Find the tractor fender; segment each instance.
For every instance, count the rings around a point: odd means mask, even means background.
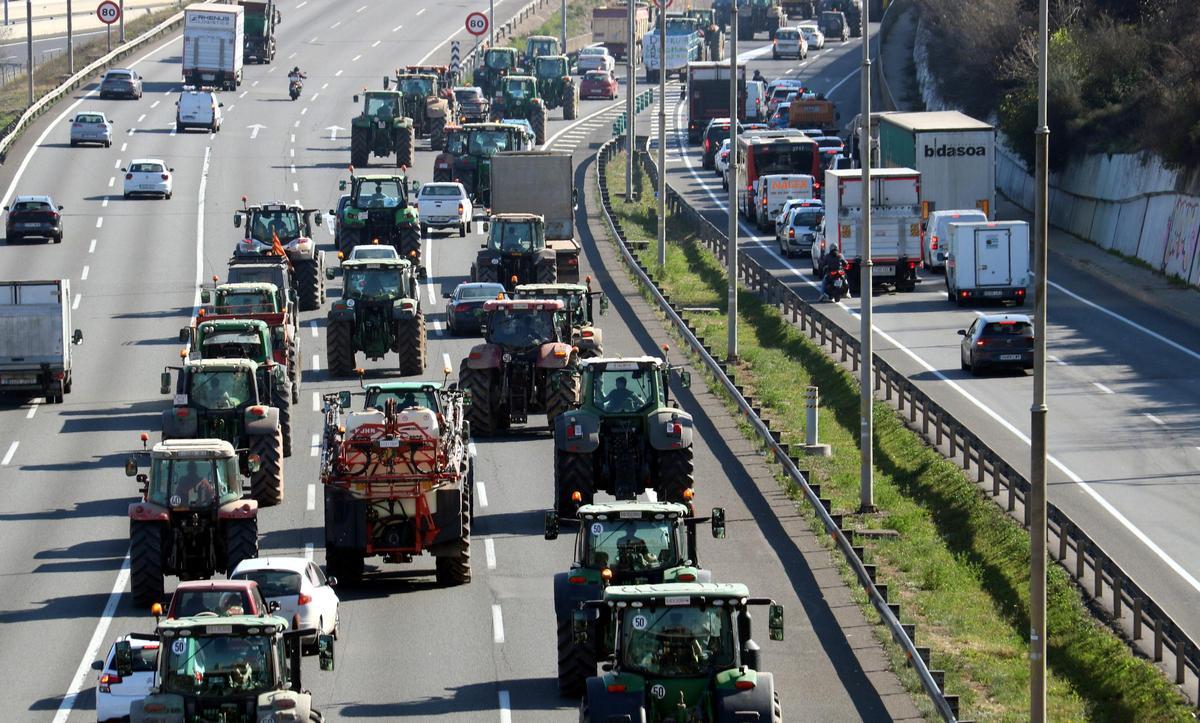
[[[130,720],[139,723],[148,719],[156,721],[185,721],[185,704],[182,696],[170,693],[155,693],[146,696],[142,699],[133,701],[130,708]],[[153,705],[158,709],[152,714],[147,714],[144,709],[148,705]]]
[[[616,676],[610,672],[603,675],[588,678],[586,684],[586,693],[591,720],[596,721],[625,720],[636,722],[648,720],[643,706],[644,684],[640,677],[632,676]],[[619,678],[622,683],[627,684],[624,692],[609,692],[609,684]]]
[[[157,504],[145,501],[139,501],[130,504],[128,508],[128,513],[131,520],[149,522],[165,522],[169,521],[169,511],[164,507]]]
[[[447,152],[442,152],[435,157],[434,168],[439,169],[452,170],[454,166],[454,156]]]
[[[465,360],[468,369],[489,369],[500,368],[502,352],[498,345],[485,343],[474,346],[470,351]]]
[[[456,554],[463,531],[462,506],[462,490],[458,487],[437,489],[433,499],[426,498],[430,505],[434,525],[437,529],[437,533],[429,549],[430,553],[436,556]]]
[[[218,511],[218,518],[224,520],[252,519],[256,517],[258,512],[258,502],[250,498],[246,498],[231,501],[221,506]]]
[[[420,310],[418,301],[411,298],[403,298],[394,301],[392,307],[392,318],[395,320],[407,320],[415,318]]]
[[[243,427],[246,434],[254,436],[274,433],[280,427],[279,409],[274,407],[267,407],[263,405],[255,405],[245,409],[243,413]],[[252,411],[256,407],[262,408],[263,412],[262,417]]]
[[[294,713],[295,717],[289,719],[299,721],[310,721],[311,704],[311,694],[295,692],[289,689],[269,691],[259,694],[257,702],[259,712],[286,710],[290,713]],[[283,701],[292,701],[295,703],[289,704]]]
[[[367,548],[367,513],[368,503],[366,499],[357,497],[332,485],[324,485],[324,523],[326,548],[360,551],[364,552]]]
[[[309,238],[302,237],[294,240],[285,246],[289,259],[294,262],[297,261],[306,261],[314,259],[316,254],[316,244]]]
[[[773,721],[774,692],[773,677],[772,673],[760,672],[748,668],[743,672],[739,669],[735,668],[718,673],[715,681],[714,700],[715,723],[731,723],[751,718],[745,714],[753,714],[761,721]],[[752,688],[739,689],[735,687],[735,682],[747,680],[755,682]]]
[[[416,207],[410,206],[407,206],[398,208],[395,217],[397,225],[402,227],[406,225],[414,225],[419,224],[419,213]]]
[[[575,409],[559,414],[555,419],[555,431],[554,435],[556,448],[571,453],[594,453],[599,446],[600,418],[595,414],[579,409]],[[568,430],[575,425],[581,427],[582,434],[575,438],[568,438]]]
[[[573,584],[569,582],[570,572],[559,572],[554,575],[554,603],[556,618],[570,620],[574,610],[578,609],[579,603],[598,599],[602,596],[602,590],[600,584]],[[590,609],[588,618],[595,619],[599,613],[596,609]]]
[[[559,342],[550,342],[542,345],[538,353],[536,367],[542,369],[560,369],[568,367],[572,362],[575,356],[575,350],[570,344]]]
[[[586,349],[602,349],[603,345],[603,334],[600,328],[592,326],[585,326],[573,328],[572,339],[573,343],[581,350]],[[591,333],[591,337],[584,337],[583,333],[585,330]]]
[[[427,118],[440,118],[449,116],[449,104],[444,98],[436,97],[431,97],[426,99],[426,114]]]
[[[355,320],[355,312],[353,308],[345,307],[339,308],[336,306],[328,312],[327,319],[328,323],[343,322],[348,322],[353,323]]]
[[[356,127],[367,128],[371,126],[372,122],[370,118],[364,115],[360,115],[355,117],[351,120],[352,128]]]
[[[192,410],[186,407],[176,407],[162,412],[162,431],[165,438],[195,438],[198,433],[198,415]]]
[[[666,407],[657,410],[648,415],[647,421],[650,445],[656,450],[670,450],[687,448],[692,446],[693,432],[694,428],[692,416],[684,411],[674,408]],[[671,422],[677,422],[682,426],[681,433],[677,436],[667,434],[666,425]]]
[[[393,120],[393,129],[398,130],[412,128],[414,125],[412,119],[405,117],[401,117]]]

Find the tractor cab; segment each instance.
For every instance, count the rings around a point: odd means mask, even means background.
[[[274,284],[263,282],[243,282],[219,285],[210,291],[206,290],[202,291],[202,303],[211,304],[211,313],[222,316],[234,316],[254,314],[273,314],[281,312],[280,291]]]
[[[365,259],[360,261],[346,261],[342,263],[343,281],[343,299],[364,302],[378,302],[417,298],[417,279],[411,263],[403,259]]]
[[[578,348],[582,359],[603,355],[601,330],[595,326],[596,311],[594,307],[594,299],[599,296],[599,314],[605,314],[609,305],[607,297],[600,292],[591,291],[590,285],[565,283],[552,284],[522,284],[515,288],[515,298],[534,298],[557,299],[563,302],[566,311],[564,318],[567,333],[573,345]]]
[[[558,81],[565,77],[570,75],[570,66],[566,56],[546,55],[536,59],[534,66],[534,75],[540,83]]]
[[[347,213],[361,213],[361,210],[401,208],[408,205],[408,195],[409,189],[403,176],[356,176],[351,181],[351,197],[346,208]],[[345,180],[340,185],[341,190],[345,190]]]
[[[273,360],[273,345],[271,329],[265,322],[255,319],[222,319],[199,322],[194,331],[187,329],[182,330],[181,340],[191,340],[193,344],[193,351],[199,353],[200,358],[244,358],[251,359],[261,364],[267,364]]]
[[[242,498],[242,483],[238,471],[236,450],[227,442],[219,440],[169,440],[154,446],[150,453],[150,470],[148,476],[142,475],[144,502],[178,512],[213,510],[220,506]],[[137,475],[136,458],[130,458],[126,464],[126,471]]]
[[[539,59],[544,56],[556,56],[562,53],[558,38],[550,36],[529,36],[526,41],[525,58],[526,63]]]
[[[380,125],[388,123],[397,118],[403,117],[402,106],[402,97],[399,92],[383,90],[385,91],[365,91],[362,95],[363,110],[361,115],[374,121],[378,121]],[[360,95],[354,95],[354,103],[360,102]]]
[[[508,47],[489,48],[484,55],[484,65],[491,70],[500,71],[510,71],[518,68],[518,61],[516,49]]]
[[[392,382],[367,385],[365,392],[364,409],[384,409],[389,401],[395,401],[398,411],[420,407],[432,410],[436,414],[440,416],[443,412],[441,403],[444,386],[441,382],[420,381],[422,382]]]

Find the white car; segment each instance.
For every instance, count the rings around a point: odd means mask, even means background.
[[[160,196],[166,199],[171,199],[173,190],[173,175],[174,169],[166,166],[165,162],[160,159],[134,159],[128,167],[122,169],[125,173],[123,196],[128,199],[135,195],[151,195]]]
[[[430,229],[457,230],[460,237],[465,237],[474,212],[473,205],[462,184],[458,182],[432,182],[421,185],[417,198],[417,204],[421,225],[422,237],[428,237]]]
[[[399,253],[395,246],[379,244],[373,244],[369,245],[357,245],[352,248],[347,256],[345,256],[345,260],[381,259],[396,260],[400,259]]]
[[[714,164],[716,172],[719,177],[724,178],[729,165],[730,147],[730,142],[727,137],[722,142],[714,157]]]
[[[130,642],[132,651],[133,675],[124,677],[117,674],[114,656],[116,643],[110,648],[97,680],[96,695],[97,721],[128,720],[132,703],[145,698],[149,693],[154,681],[159,645],[157,640],[127,635],[118,640]]]
[[[604,46],[591,46],[580,50],[577,62],[577,72],[581,75],[593,70],[614,71],[615,61]]]
[[[807,58],[809,47],[803,34],[798,28],[793,27],[777,28],[773,41],[772,56],[776,60],[785,57],[793,57],[799,60]]]
[[[204,128],[214,133],[220,131],[222,120],[222,110],[223,104],[216,93],[206,89],[198,90],[186,85],[177,102],[176,131],[181,132],[189,128]]]
[[[819,29],[816,23],[803,23],[798,26],[808,44],[810,50],[816,50],[823,49],[825,45],[825,39],[823,34]]]
[[[338,635],[339,598],[333,588],[336,578],[327,578],[319,566],[307,559],[295,557],[265,557],[242,560],[228,578],[255,581],[268,604],[276,602],[280,605],[276,615],[290,621],[299,620],[298,629],[313,628],[320,634]],[[304,641],[307,654],[315,654],[317,635]]]

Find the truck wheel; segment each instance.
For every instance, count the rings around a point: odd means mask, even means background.
[[[399,246],[398,251],[403,259],[414,261],[414,266],[420,263],[422,248],[421,228],[417,225],[409,225],[400,228],[398,232],[399,236]]]
[[[226,576],[231,575],[234,569],[244,560],[258,558],[258,546],[257,517],[245,519],[229,520],[225,522],[226,568]]]
[[[552,259],[547,262],[540,263],[537,267],[536,272],[536,277],[537,283],[550,284],[556,283],[558,279],[557,267],[557,263],[556,259]]]
[[[365,564],[362,553],[357,551],[326,547],[327,568],[330,574],[338,578],[339,583],[352,586],[359,584],[362,580]]]
[[[251,492],[254,499],[263,507],[275,506],[282,502],[284,491],[283,448],[282,430],[277,430],[272,434],[260,435],[250,438],[250,453],[258,456],[260,463],[259,471],[251,473]]]
[[[370,156],[369,129],[357,126],[351,127],[351,164],[357,168],[364,168],[368,166]]]
[[[595,675],[597,662],[594,649],[590,643],[582,645],[574,643],[572,633],[572,622],[570,618],[558,617],[557,624],[558,665],[558,683],[560,695],[567,697],[580,697],[584,692],[587,678]]]
[[[474,369],[467,367],[465,363],[460,367],[459,380],[459,388],[470,393],[472,402],[466,410],[466,419],[470,423],[472,432],[480,436],[489,436],[495,433],[499,425],[498,418],[499,407],[494,380],[496,370],[486,369]]]
[[[289,458],[292,454],[292,428],[290,416],[290,410],[292,399],[290,388],[278,388],[278,385],[272,385],[271,398],[271,404],[279,410],[280,427],[283,441],[283,456]]]
[[[409,319],[405,319],[397,322],[397,336],[394,347],[399,357],[399,372],[404,375],[418,375],[424,372],[426,364],[427,334],[425,321],[422,312]]]
[[[459,540],[453,555],[436,557],[436,578],[438,583],[445,586],[456,586],[470,583],[472,578],[471,565],[471,529],[472,523],[471,502],[473,491],[470,484],[465,484],[460,498],[460,513],[462,520],[462,536]]]
[[[570,517],[575,515],[579,506],[593,503],[594,495],[594,467],[592,455],[567,452],[556,449],[554,482],[555,490],[555,509],[561,517]],[[581,500],[577,503],[572,500],[572,492],[580,492]]]
[[[580,398],[580,377],[564,370],[554,374],[548,381],[557,378],[558,384],[549,384],[545,394],[544,407],[548,421],[552,427],[556,417],[572,408]]]
[[[317,310],[321,308],[321,286],[320,271],[315,259],[302,260],[295,262],[295,271],[300,310],[305,311]]]
[[[574,120],[577,118],[579,98],[578,90],[573,80],[567,81],[563,90],[564,95],[563,114],[564,120]]]
[[[548,114],[545,105],[538,105],[533,108],[529,119],[535,134],[535,143],[540,146],[544,144],[546,139],[546,127]]]
[[[337,377],[345,377],[352,374],[355,360],[355,352],[352,336],[352,322],[344,321],[335,321],[329,323],[327,331],[327,358],[331,375]]]
[[[693,472],[693,449],[689,447],[684,449],[672,450],[661,450],[656,453],[657,461],[657,481],[656,491],[660,501],[686,503],[685,491],[693,487],[694,483]]]
[[[162,601],[164,597],[162,531],[160,523],[130,520],[130,580],[132,597],[139,607],[147,607],[153,603]]]
[[[411,127],[397,129],[395,139],[395,144],[397,156],[396,166],[411,169],[413,165],[413,152],[415,145],[415,127]]]
[[[429,135],[430,141],[430,148],[434,151],[441,151],[445,145],[445,130],[446,120],[444,116],[440,118],[436,118],[430,121],[430,131]]]

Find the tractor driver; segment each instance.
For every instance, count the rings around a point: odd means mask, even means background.
[[[703,649],[699,641],[693,637],[691,630],[681,612],[671,612],[665,622],[658,627],[657,646],[653,653],[652,667],[663,673],[670,674],[684,674],[697,671],[705,657]]]
[[[244,609],[242,605],[241,594],[233,592],[223,593],[218,604],[218,613],[223,616],[234,616],[244,614]]]
[[[629,524],[625,529],[625,535],[617,541],[617,554],[620,567],[627,570],[636,571],[651,569],[657,566],[658,562],[657,556],[650,553],[645,541],[637,536],[635,526]]]
[[[240,403],[238,392],[243,372],[238,371],[232,374],[226,373],[209,373],[193,391],[198,391],[196,403],[211,409],[232,409]]]
[[[172,497],[180,497],[188,507],[205,505],[215,497],[215,489],[209,479],[204,476],[205,468],[210,468],[211,463],[205,462],[191,462],[184,460],[174,462],[175,489]]]
[[[606,412],[633,411],[639,409],[646,403],[637,393],[628,389],[628,381],[625,376],[618,376],[615,381],[615,386],[608,394],[603,397],[603,405]]]
[[[376,182],[374,186],[374,191],[368,199],[367,206],[370,208],[382,208],[386,206],[388,198],[382,191],[382,182]]]
[[[229,675],[230,687],[243,690],[251,690],[258,686],[259,671],[261,667],[258,654],[253,644],[246,640],[239,638],[232,638],[227,641],[227,653],[225,658],[229,664]]]

